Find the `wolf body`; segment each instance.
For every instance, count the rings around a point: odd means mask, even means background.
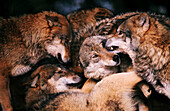
[[[123,49],[124,52],[128,53],[132,60],[134,68],[136,71],[136,73],[153,86],[156,91],[161,94],[166,95],[169,99],[170,97],[170,45],[170,18],[161,15],[157,15],[148,13],[141,13],[131,17],[125,21],[118,27],[117,32],[117,33],[107,40],[106,45],[106,47],[116,46]]]
[[[69,90],[65,92],[61,93],[51,94],[53,95],[47,95],[42,99],[39,102],[36,107],[36,110],[44,110],[42,111],[49,110],[54,110],[59,111],[57,110],[68,111],[95,111],[99,111],[103,110],[110,111],[108,110],[118,111],[116,110],[125,111],[135,111],[136,109],[136,105],[140,101],[137,101],[133,98],[135,90],[133,88],[136,84],[142,80],[142,79],[133,72],[129,72],[127,73],[123,73],[115,75],[111,75],[104,78],[99,82],[97,83],[90,93],[83,92],[81,91]]]
[[[1,19],[0,22],[0,102],[4,111],[12,110],[10,103],[9,80],[9,76],[16,76],[21,75],[31,70],[32,66],[33,66],[40,60],[44,58],[49,58],[51,54],[52,56],[57,57],[61,56],[62,61],[65,62],[69,61],[70,57],[70,48],[69,43],[72,39],[72,35],[71,28],[69,24],[69,23],[65,17],[55,12],[49,11],[50,12],[46,11],[35,14],[32,14],[24,15],[20,17],[13,17],[6,19]]]

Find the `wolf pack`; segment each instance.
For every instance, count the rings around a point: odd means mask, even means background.
[[[86,9],[81,9],[70,13],[66,16],[53,11],[44,11],[34,14],[26,14],[18,17],[0,18],[0,106],[2,111],[89,111],[170,111],[170,18],[163,15],[147,12],[129,12],[116,15],[108,9],[97,7],[96,8]]]

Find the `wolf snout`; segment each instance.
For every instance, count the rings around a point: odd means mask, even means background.
[[[56,54],[58,55],[58,60],[61,62],[66,63],[70,63],[71,61],[70,56],[65,55],[60,53]]]
[[[68,56],[63,56],[62,59],[63,62],[66,63],[70,63],[71,61],[70,57]]]
[[[82,78],[80,76],[76,75],[74,77],[73,75],[67,83],[67,87],[80,87],[82,85],[81,81],[82,83]]]

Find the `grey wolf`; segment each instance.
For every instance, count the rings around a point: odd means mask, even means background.
[[[109,75],[114,74],[120,72],[127,72],[128,69],[132,67],[131,59],[127,56],[122,54],[119,54],[120,51],[110,52],[103,46],[105,46],[105,42],[107,39],[107,37],[101,36],[94,36],[86,38],[80,48],[79,55],[80,63],[81,63],[84,70],[85,77],[88,78],[98,80],[100,80],[105,77]]]

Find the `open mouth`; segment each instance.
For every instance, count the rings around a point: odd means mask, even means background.
[[[57,57],[58,55],[58,59],[59,63],[64,64],[64,62],[63,61],[60,53],[58,53]]]
[[[67,84],[67,87],[70,89],[74,87],[75,88],[80,88],[82,86],[81,82],[77,82],[79,83],[73,83]]]

